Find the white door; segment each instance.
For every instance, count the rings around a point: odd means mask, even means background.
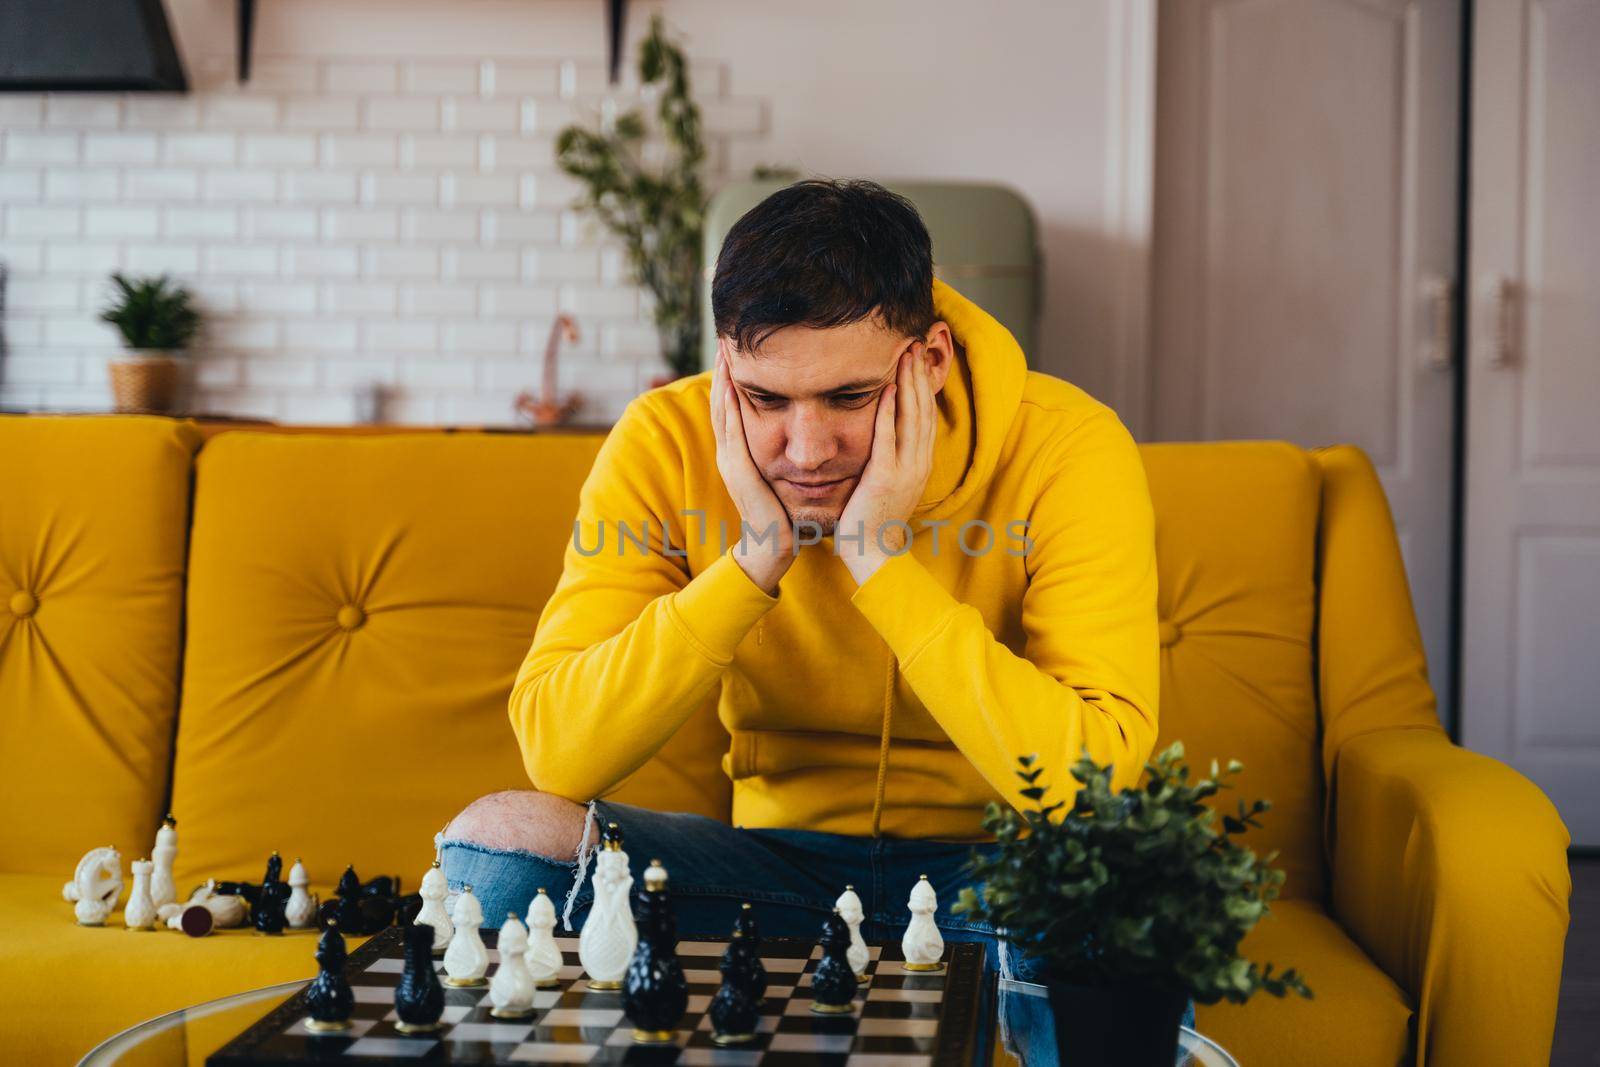
[[[1590,0],[1478,0],[1475,13],[1469,274],[1472,300],[1467,352],[1467,431],[1462,743],[1511,763],[1539,784],[1556,803],[1577,845],[1600,845],[1600,207],[1600,4]]]
[[[1362,447],[1377,466],[1394,512],[1442,720],[1449,723],[1453,388],[1448,331],[1457,234],[1461,6],[1459,0],[1163,0],[1158,11],[1157,110],[1150,440],[1285,439],[1308,447],[1348,441]]]

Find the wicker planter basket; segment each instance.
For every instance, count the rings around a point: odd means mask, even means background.
[[[182,382],[182,365],[179,360],[159,350],[143,351],[129,350],[128,358],[110,360],[108,365],[116,412],[171,413],[176,405]]]

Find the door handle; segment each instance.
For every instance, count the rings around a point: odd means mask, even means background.
[[[1486,363],[1490,368],[1503,369],[1515,363],[1515,343],[1517,335],[1517,289],[1513,280],[1501,275],[1491,275],[1484,280],[1482,297],[1487,317],[1486,346]]]
[[[1453,365],[1453,318],[1455,287],[1450,279],[1435,276],[1424,280],[1420,288],[1425,304],[1428,323],[1428,337],[1422,349],[1421,360],[1423,366],[1436,371],[1449,371]]]

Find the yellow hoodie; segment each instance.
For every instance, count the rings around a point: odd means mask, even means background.
[[[1095,760],[1115,764],[1113,787],[1134,784],[1157,736],[1159,670],[1153,509],[1137,445],[1112,409],[1066,381],[1031,370],[1009,330],[942,280],[934,280],[934,309],[963,347],[939,395],[934,464],[924,496],[911,517],[912,544],[857,587],[828,537],[802,548],[772,597],[753,583],[726,549],[739,539],[740,518],[718,474],[709,410],[710,370],[634,398],[603,444],[584,486],[562,576],[544,610],[510,696],[510,716],[534,787],[581,802],[608,792],[656,753],[696,710],[713,699],[732,742],[721,763],[731,780],[734,825],[966,841],[985,839],[980,823],[986,801],[1031,807],[1014,772],[1018,755],[1038,754],[1056,799],[1069,800],[1077,786],[1068,772],[1085,744]]]

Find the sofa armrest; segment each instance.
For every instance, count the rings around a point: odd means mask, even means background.
[[[1529,779],[1498,761],[1458,747],[1436,729],[1388,729],[1348,738],[1337,755],[1334,781],[1333,912],[1356,941],[1411,997],[1416,1009],[1417,1067],[1548,1063],[1552,1040],[1571,893],[1567,830],[1549,799]]]

